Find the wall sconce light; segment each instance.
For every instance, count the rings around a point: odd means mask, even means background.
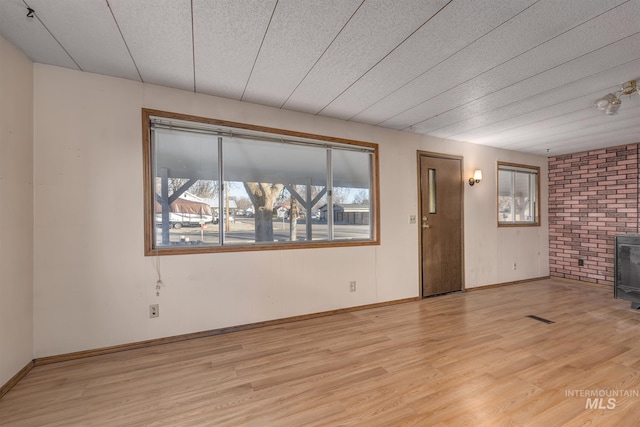
[[[469,179],[469,185],[472,186],[477,183],[479,183],[482,179],[482,171],[479,169],[478,169],[474,171],[474,173],[473,177]]]

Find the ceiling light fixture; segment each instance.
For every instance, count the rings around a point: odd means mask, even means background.
[[[599,110],[604,111],[608,115],[613,115],[618,111],[621,105],[621,95],[631,96],[635,93],[640,94],[640,88],[637,87],[636,80],[631,80],[622,84],[619,90],[614,93],[610,93],[595,101],[595,104]]]

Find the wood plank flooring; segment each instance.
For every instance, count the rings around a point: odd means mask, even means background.
[[[5,426],[479,426],[638,426],[640,418],[640,312],[632,310],[628,301],[614,300],[609,289],[550,279],[504,287],[442,296],[425,300],[342,314],[37,367],[0,400],[0,425]],[[525,316],[534,315],[556,322],[549,325]],[[602,403],[587,393],[605,393]]]

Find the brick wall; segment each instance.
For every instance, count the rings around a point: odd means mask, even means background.
[[[553,157],[549,157],[549,208],[550,270],[551,276],[609,285],[613,285],[614,275],[614,235],[639,232],[638,213],[639,206],[638,189],[638,156],[639,144],[630,145]],[[579,259],[584,259],[584,265],[579,267]]]

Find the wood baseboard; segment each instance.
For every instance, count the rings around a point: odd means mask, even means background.
[[[6,383],[0,387],[0,399],[19,382],[34,368],[35,365],[34,360],[30,361],[16,374]]]
[[[369,309],[410,302],[419,301],[419,297],[409,298],[340,309],[273,320],[229,327],[162,338],[148,340],[95,349],[38,358],[34,359],[34,366],[38,366],[67,361],[130,350],[183,341],[201,338],[234,332],[288,323],[332,315]]]
[[[234,332],[288,323],[338,314],[411,302],[420,301],[421,297],[412,297],[403,299],[346,308],[267,321],[229,327],[156,339],[142,341],[95,349],[38,358],[31,361],[6,383],[0,387],[0,399],[35,367],[55,363],[114,353],[165,344],[201,338]],[[549,279],[550,276],[541,277],[464,289],[466,292],[477,291],[535,281]],[[574,283],[608,288],[608,286],[555,277],[552,279]]]
[[[601,288],[604,289],[613,289],[613,285],[597,284],[599,283],[582,281],[578,280],[552,276],[552,279],[560,281],[574,284],[583,285]]]
[[[525,283],[543,280],[551,278],[548,276],[543,276],[541,277],[533,278],[514,281],[500,283],[470,288],[466,288],[465,291],[468,292],[483,290],[500,287],[508,286]]]

